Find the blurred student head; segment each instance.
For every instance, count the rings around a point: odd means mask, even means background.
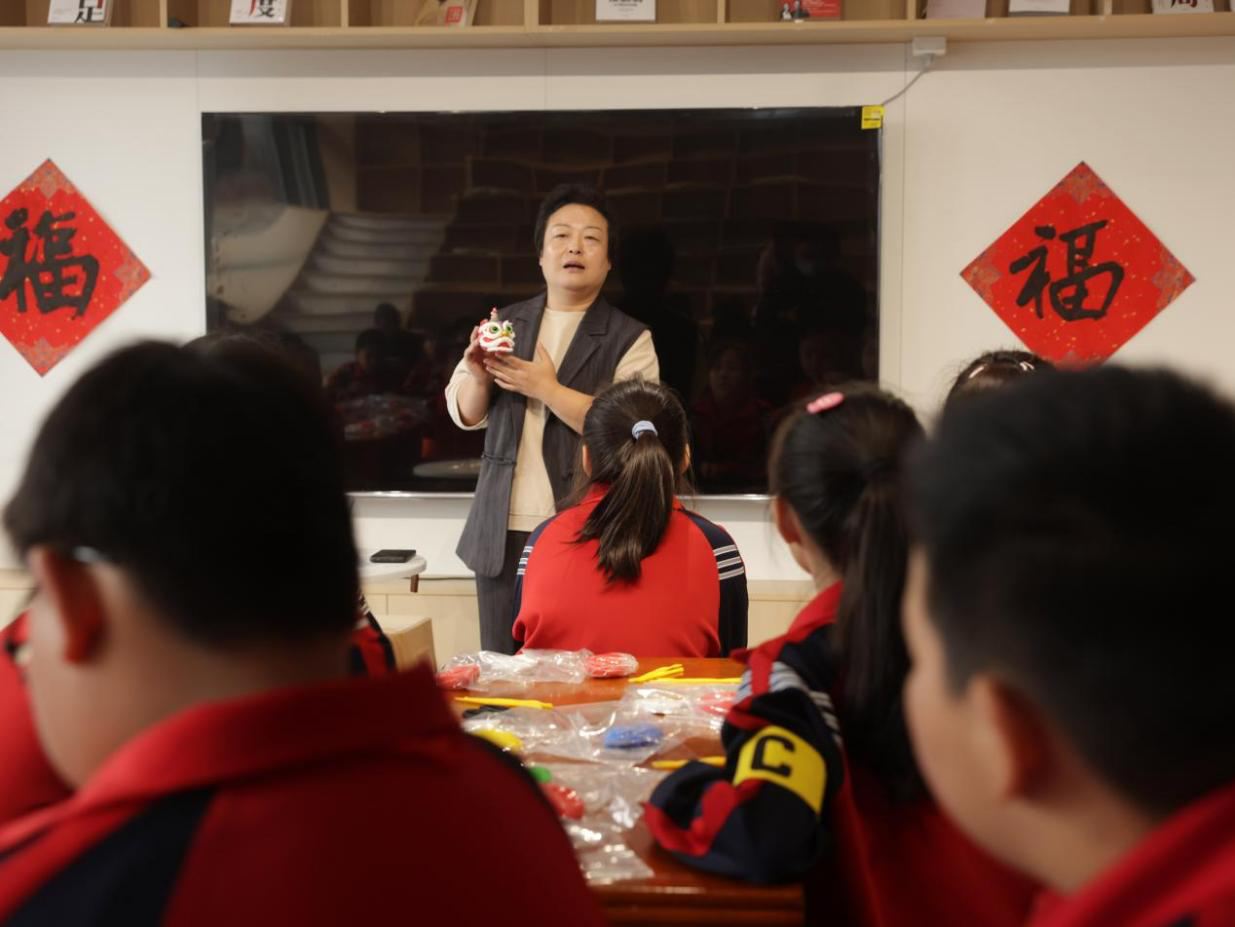
[[[916,458],[909,481],[916,544],[903,614],[913,665],[905,690],[907,712],[920,764],[939,801],[973,837],[1004,860],[1056,887],[1070,891],[1165,816],[1235,778],[1235,729],[1229,719],[1235,693],[1224,602],[1230,561],[1229,527],[1235,520],[1235,407],[1208,390],[1169,372],[1104,367],[1083,372],[1050,372],[968,399],[945,414],[936,435]]]
[[[957,375],[946,396],[944,405],[945,409],[952,408],[958,401],[1018,380],[1026,376],[1055,369],[1053,364],[1033,353],[1019,350],[993,350],[982,354],[972,360]]]
[[[268,350],[244,338],[176,347],[151,341],[115,352],[85,373],[54,406],[40,430],[3,522],[16,551],[23,557],[39,589],[31,606],[29,683],[36,724],[49,757],[65,779],[78,785],[129,735],[196,700],[332,673],[335,659],[342,676],[357,591],[356,555],[343,485],[339,440],[318,385]]]

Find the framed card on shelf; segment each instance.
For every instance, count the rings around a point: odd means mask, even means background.
[[[926,0],[925,19],[981,19],[986,17],[986,0]]]
[[[596,0],[596,18],[598,22],[625,21],[656,22],[656,0]]]
[[[1157,14],[1200,13],[1211,13],[1215,11],[1213,0],[1152,0],[1152,13]]]
[[[1009,0],[1009,17],[1067,15],[1070,11],[1070,0]]]
[[[290,24],[292,0],[231,0],[230,16],[229,21],[230,25],[260,25],[285,26]]]
[[[116,4],[116,0],[51,0],[47,19],[48,25],[88,25],[105,26],[110,25],[112,15]]]
[[[415,26],[439,26],[464,27],[472,25],[478,0],[424,0],[415,21]]]

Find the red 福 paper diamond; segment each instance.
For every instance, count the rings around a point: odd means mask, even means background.
[[[0,331],[41,376],[46,373],[148,280],[151,273],[50,159],[0,201]]]
[[[1030,350],[1056,363],[1086,363],[1108,359],[1196,279],[1118,197],[1084,162],[1080,164],[961,272],[963,277]]]

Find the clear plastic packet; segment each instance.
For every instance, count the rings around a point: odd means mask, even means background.
[[[526,650],[516,655],[485,651],[457,655],[446,662],[438,672],[438,683],[443,688],[466,688],[476,691],[485,691],[494,687],[520,687],[536,683],[557,683],[580,684],[588,677],[584,661],[593,655],[587,650],[574,651],[556,650]]]
[[[610,701],[573,705],[558,709],[575,731],[575,738],[548,745],[544,748],[557,756],[596,763],[636,766],[656,755],[680,744],[684,738],[680,725],[632,709],[621,702]]]
[[[585,660],[585,671],[593,678],[619,678],[633,675],[637,672],[639,664],[637,658],[631,654],[619,652],[612,652],[601,654],[591,654]]]
[[[688,685],[659,682],[630,685],[620,700],[624,713],[661,720],[674,725],[686,736],[710,736],[719,734],[726,715],[736,699],[738,684]]]
[[[611,768],[594,764],[578,763],[547,763],[542,765],[550,777],[549,781],[573,789],[584,805],[583,821],[606,821],[625,831],[631,829],[643,815],[643,805],[666,773],[660,771],[638,768]]]
[[[587,650],[574,651],[556,650],[525,650],[513,656],[486,651],[479,652],[483,678],[487,677],[494,681],[508,681],[530,683],[561,683],[580,684],[588,677],[584,664],[591,652]]]
[[[538,756],[549,756],[574,755],[581,750],[574,725],[559,710],[517,707],[502,711],[485,711],[463,719],[462,728],[471,734],[483,731],[498,731],[510,734],[519,739],[519,743],[514,752],[526,761],[534,760]]]
[[[550,778],[543,787],[566,788],[582,805],[582,814],[578,819],[562,818],[562,823],[575,849],[581,870],[590,885],[599,885],[632,879],[651,877],[654,873],[627,843],[627,834],[643,815],[643,804],[664,774],[645,769],[605,766],[583,763],[551,763],[541,768]]]
[[[652,877],[655,873],[626,842],[623,832],[614,824],[603,822],[585,822],[566,822],[565,830],[573,845],[581,872],[589,885],[606,885],[621,881]]]
[[[436,681],[439,688],[451,690],[469,689],[473,687],[479,678],[481,669],[475,654],[464,654],[452,658],[443,665],[436,675]]]

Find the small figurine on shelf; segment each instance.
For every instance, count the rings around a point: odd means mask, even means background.
[[[790,9],[789,2],[785,1],[782,4],[779,17],[781,21],[792,21],[794,17]]]
[[[781,19],[789,18],[796,22],[823,20],[833,20],[841,18],[841,0],[793,0],[792,4],[787,2],[782,5]]]

